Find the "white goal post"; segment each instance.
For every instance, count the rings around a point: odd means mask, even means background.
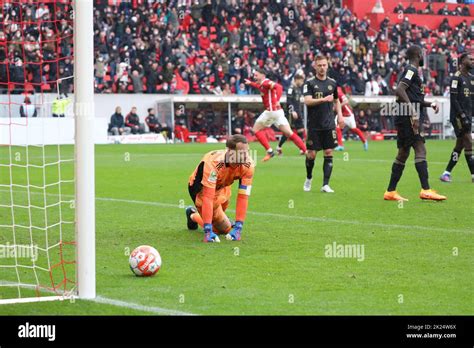
[[[76,272],[79,298],[90,299],[96,297],[96,273],[95,264],[96,260],[95,239],[95,179],[94,134],[91,130],[94,126],[94,74],[93,9],[93,0],[75,0],[74,45],[75,77],[74,81],[75,101],[75,162],[76,184],[75,196],[76,200],[76,250],[77,254],[76,261]]]
[[[70,20],[73,26],[74,92],[69,98],[73,101],[74,119],[74,140],[49,142],[47,137],[54,132],[54,139],[62,139],[61,123],[64,119],[45,118],[42,113],[50,115],[50,102],[54,98],[46,98],[43,93],[28,95],[35,106],[40,105],[38,118],[17,116],[20,96],[0,95],[0,103],[4,112],[0,118],[0,272],[0,304],[53,301],[71,298],[92,299],[96,297],[95,201],[95,176],[94,141],[94,85],[93,0],[73,0],[69,4],[73,6]],[[21,261],[19,255],[20,248],[27,252],[32,261]],[[54,97],[60,99],[59,86],[63,79],[58,78],[58,93]],[[73,142],[74,149],[63,147]],[[66,212],[64,206],[71,206],[70,212]],[[55,271],[59,272],[60,282],[55,276]],[[11,81],[1,81],[4,86]],[[39,240],[44,245],[37,246]]]

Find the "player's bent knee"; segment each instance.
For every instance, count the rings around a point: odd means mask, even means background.
[[[253,132],[255,133],[260,131],[265,128],[264,125],[260,124],[261,123],[256,123],[253,128]]]
[[[213,225],[217,232],[221,234],[225,234],[229,232],[230,231],[232,227],[230,221],[228,217],[225,217],[225,218],[219,221],[215,221],[213,224]]]

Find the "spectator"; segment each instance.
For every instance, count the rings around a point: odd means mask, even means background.
[[[66,109],[72,101],[65,95],[60,94],[53,102],[52,105],[52,116],[55,117],[65,117],[65,113]]]
[[[235,115],[231,118],[232,130],[232,134],[243,134],[245,125],[245,117],[243,109],[239,109],[236,115]]]
[[[371,76],[366,82],[365,89],[365,95],[366,97],[377,96],[380,94],[380,88],[375,76]]]
[[[353,78],[352,82],[351,86],[352,84],[353,93],[357,95],[365,94],[364,93],[365,89],[365,85],[364,78],[362,72],[358,72],[356,76]]]
[[[469,6],[465,5],[462,10],[462,16],[466,16],[469,17],[471,16]]]
[[[448,16],[451,15],[451,11],[450,13],[447,3],[445,6],[438,11],[438,15]]]
[[[95,64],[95,73],[96,83],[99,85],[103,85],[104,83],[104,79],[106,75],[106,65],[104,61],[103,57],[99,57]]]
[[[191,124],[191,131],[194,132],[206,133],[206,122],[204,118],[204,116],[202,112],[198,112],[193,118]]]
[[[374,113],[373,114],[372,109],[368,108],[367,111],[366,117],[368,124],[368,128],[370,131],[374,131],[379,132],[381,131],[380,119],[380,115],[378,113]]]
[[[108,131],[115,135],[130,134],[131,129],[130,128],[125,126],[123,114],[122,116],[121,111],[121,107],[117,106],[115,110],[115,112],[111,117],[111,118]]]
[[[401,2],[394,8],[394,13],[402,13],[404,12],[404,8]]]
[[[441,47],[439,47],[438,50],[436,66],[436,70],[437,76],[436,81],[437,85],[443,85],[445,76],[446,76],[447,58],[445,53]]]
[[[239,83],[236,93],[238,95],[247,95],[249,94],[246,87],[244,83]]]
[[[132,107],[132,108],[128,115],[126,116],[125,121],[125,125],[131,129],[132,134],[143,134],[144,132],[144,128],[143,124],[140,123],[140,119],[137,113],[137,109],[136,107]]]
[[[34,105],[31,104],[31,101],[29,97],[25,97],[23,102],[20,107],[20,116],[23,117],[37,117],[37,111]]]
[[[416,9],[413,4],[414,3],[410,3],[410,4],[404,11],[405,14],[416,14]]]
[[[434,11],[431,3],[429,3],[425,9],[421,11],[421,14],[429,15],[433,15],[434,13]]]
[[[368,120],[363,109],[362,108],[359,112],[357,119],[358,128],[363,132],[364,132],[364,136],[366,136],[369,130],[369,125]]]
[[[161,133],[161,126],[158,120],[155,115],[155,110],[152,108],[148,108],[147,110],[148,114],[146,118],[145,117],[145,122],[148,127],[150,132],[155,133]]]
[[[152,107],[147,110],[148,111],[148,115],[145,120],[146,123],[151,133],[152,132],[157,133],[161,133],[165,138],[166,139],[170,139],[171,135],[171,130],[166,124],[162,124],[160,123],[155,115],[155,111]]]
[[[134,93],[142,93],[143,91],[143,82],[142,80],[144,76],[143,72],[140,73],[136,70],[135,69],[132,73],[131,80],[132,80],[133,90]]]

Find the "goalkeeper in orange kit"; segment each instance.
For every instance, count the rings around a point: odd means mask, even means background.
[[[190,177],[188,187],[190,195],[195,205],[186,209],[187,225],[189,229],[196,230],[200,225],[204,230],[204,242],[220,242],[218,234],[226,234],[226,238],[235,241],[240,240],[248,205],[248,196],[250,195],[255,165],[250,157],[247,139],[242,135],[233,135],[227,141],[225,150],[211,151],[204,156]],[[239,187],[236,208],[236,221],[233,225],[225,213],[231,196],[231,186],[235,180],[239,180]]]

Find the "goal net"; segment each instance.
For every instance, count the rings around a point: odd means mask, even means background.
[[[95,296],[95,276],[90,273],[93,261],[86,261],[85,266],[89,276],[81,278],[79,263],[86,253],[79,253],[79,242],[84,238],[78,225],[91,226],[92,217],[87,221],[79,220],[78,211],[93,194],[93,189],[78,196],[84,185],[80,166],[84,166],[85,161],[94,161],[90,154],[90,138],[81,137],[81,123],[85,116],[85,108],[90,114],[91,107],[85,107],[84,91],[92,88],[82,88],[82,96],[78,95],[77,79],[73,77],[79,73],[78,60],[74,53],[80,47],[74,36],[74,22],[77,18],[79,4],[90,6],[91,2],[87,0],[52,0],[35,1],[29,0],[7,0],[0,2],[0,303],[52,300],[77,295],[82,282],[91,289],[88,297]],[[94,215],[94,203],[86,207]],[[89,227],[89,239],[93,237],[94,229]],[[95,259],[95,251],[91,250],[88,255]],[[77,106],[81,97],[82,111]],[[94,246],[93,241],[89,241],[89,245]]]

